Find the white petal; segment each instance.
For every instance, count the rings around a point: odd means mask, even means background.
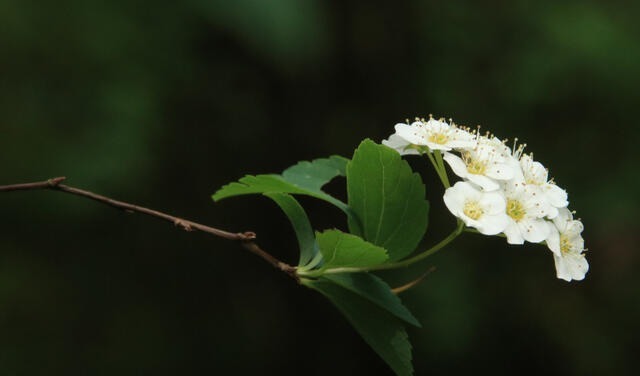
[[[490,177],[494,179],[501,180],[508,180],[512,179],[515,175],[514,169],[510,165],[501,163],[497,163],[495,164],[489,165],[485,174]]]
[[[509,220],[509,222],[504,231],[504,233],[507,237],[507,242],[510,244],[524,244],[524,239],[516,222],[512,220]]]
[[[466,198],[476,201],[481,201],[483,197],[483,193],[479,190],[473,185],[467,182],[459,181],[452,187],[462,194]]]
[[[505,191],[507,198],[519,201],[523,206],[526,212],[527,217],[542,218],[548,215],[550,205],[546,200],[541,190],[537,185],[527,184],[520,182],[515,182],[511,181],[506,184]]]
[[[485,235],[495,235],[501,233],[505,230],[509,223],[509,218],[506,214],[502,213],[503,214],[491,215],[483,215],[482,219],[476,228],[477,228],[479,232]]]
[[[567,225],[565,231],[566,234],[571,237],[579,236],[583,231],[584,227],[581,221],[577,220],[572,220],[567,222]]]
[[[453,148],[448,144],[450,143],[442,144],[436,143],[426,140],[425,142],[426,146],[427,146],[432,150],[450,151]]]
[[[481,228],[481,224],[480,222],[469,217],[468,217],[463,211],[459,217],[464,223],[467,227],[469,227],[479,229],[480,226]]]
[[[562,279],[568,282],[572,280],[572,275],[568,269],[568,268],[563,257],[558,255],[554,254],[554,260],[556,271],[557,278]]]
[[[558,208],[558,214],[554,219],[553,217],[553,221],[559,231],[559,232],[564,233],[569,223],[573,220],[573,216],[571,212],[566,208]]]
[[[568,196],[566,191],[554,184],[543,184],[542,188],[545,194],[551,205],[557,208],[560,208],[568,206]]]
[[[548,173],[545,167],[539,162],[533,160],[530,155],[523,155],[520,160],[520,164],[527,181],[531,182],[535,184],[540,185],[547,183],[548,177]]]
[[[396,134],[392,134],[387,140],[382,140],[382,144],[396,150],[402,155],[418,155],[419,153],[418,151],[410,147],[409,143],[401,137]]]
[[[544,241],[549,235],[549,228],[545,220],[541,219],[535,219],[523,218],[518,224],[521,231],[523,237],[526,241],[534,243],[538,243]]]
[[[557,277],[566,281],[577,280],[583,280],[589,269],[589,265],[584,255],[569,253],[570,254],[565,254],[561,257],[554,254],[555,266],[556,264]]]
[[[578,233],[568,231],[563,234],[567,239],[569,243],[569,246],[572,251],[578,252],[582,252],[584,249],[584,241],[581,235]]]
[[[500,185],[489,177],[483,175],[469,174],[466,177],[468,180],[481,187],[485,191],[494,191],[499,189]]]
[[[400,123],[395,125],[396,134],[400,137],[406,141],[411,144],[418,145],[426,145],[424,135],[424,131],[417,126]]]
[[[549,235],[546,240],[546,243],[549,249],[556,255],[561,256],[560,243],[560,235],[555,225],[551,221],[546,221],[547,225],[549,228]]]
[[[442,131],[447,130],[451,127],[448,123],[438,120],[431,118],[425,123],[422,123],[427,129],[439,132]]]
[[[553,219],[557,217],[559,212],[557,208],[553,206],[550,205],[547,209],[548,210],[547,213],[546,218],[551,219]]]
[[[457,138],[449,143],[455,149],[460,152],[471,151],[476,147],[477,143],[477,142],[473,136],[470,136],[473,138],[469,139],[465,136],[461,138]]]
[[[449,165],[454,173],[458,176],[462,178],[466,178],[468,176],[468,172],[465,164],[461,158],[451,153],[445,152],[443,158]]]
[[[494,215],[502,213],[505,213],[506,207],[506,203],[505,199],[503,195],[497,192],[493,191],[494,192],[487,192],[483,194],[481,199],[480,199],[479,203],[485,212],[490,215]]]
[[[453,186],[454,187],[447,188],[444,194],[443,198],[446,206],[453,215],[457,217],[461,217],[462,216],[465,199],[465,196],[456,188],[460,182]]]
[[[573,255],[567,260],[568,262],[570,272],[573,279],[578,281],[583,280],[585,276],[589,269],[589,265],[584,255],[580,254],[581,255]]]
[[[512,157],[508,157],[506,162],[505,163],[509,165],[511,168],[514,174],[512,179],[516,181],[526,181],[525,176],[520,165],[520,164],[516,158]]]

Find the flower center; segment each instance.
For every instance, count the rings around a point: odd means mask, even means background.
[[[477,159],[473,159],[469,153],[462,154],[462,156],[467,168],[467,171],[472,174],[481,175],[485,174],[486,168],[486,162]]]
[[[561,235],[560,238],[560,249],[563,254],[568,253],[571,249],[571,244],[569,240],[565,235]]]
[[[533,178],[527,178],[525,181],[526,184],[539,186],[541,183]]]
[[[467,201],[464,206],[463,211],[466,216],[474,220],[478,220],[483,214],[484,212],[481,206],[475,201]]]
[[[445,134],[443,133],[437,132],[435,133],[431,133],[429,137],[429,141],[438,144],[442,145],[447,143],[449,141],[449,137]]]
[[[526,212],[521,202],[516,200],[510,199],[507,202],[506,209],[506,213],[513,219],[517,222],[524,218]]]

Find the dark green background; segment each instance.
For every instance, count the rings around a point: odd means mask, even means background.
[[[638,271],[638,118],[640,75],[640,3],[592,1],[382,2],[272,0],[155,2],[66,0],[62,1],[0,1],[0,185],[66,175],[70,184],[233,231],[256,230],[261,246],[287,261],[296,261],[295,239],[287,222],[274,204],[261,197],[236,198],[214,205],[209,196],[219,187],[248,173],[277,172],[298,161],[336,154],[348,156],[363,138],[386,139],[396,122],[431,113],[473,126],[479,124],[503,138],[519,137],[569,193],[571,206],[583,220],[591,270],[584,282],[557,281],[550,251],[541,246],[509,247],[503,239],[469,235],[414,270],[387,275],[396,283],[406,282],[433,264],[439,269],[403,298],[425,327],[411,330],[417,374],[513,374],[586,375],[633,374],[637,366],[640,302]],[[72,375],[211,374],[386,375],[390,372],[330,304],[229,241],[177,230],[152,218],[126,214],[80,198],[44,191],[0,194],[0,375]],[[432,206],[428,243],[433,243],[455,224],[441,202],[442,189],[424,161],[411,159],[411,164],[424,173]],[[345,227],[345,220],[336,210],[314,200],[304,200],[316,228]],[[331,190],[344,195],[340,181]]]

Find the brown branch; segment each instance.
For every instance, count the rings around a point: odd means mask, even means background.
[[[77,188],[61,184],[66,178],[64,177],[57,177],[44,181],[31,183],[8,185],[0,186],[0,192],[16,191],[21,190],[36,190],[45,189],[58,191],[75,195],[91,199],[99,202],[131,213],[135,212],[158,218],[169,222],[181,228],[186,231],[201,231],[222,238],[235,241],[239,241],[244,248],[265,260],[274,267],[282,271],[297,280],[296,268],[279,260],[262,249],[254,242],[256,234],[249,231],[238,233],[229,232],[187,220],[154,210],[120,201]]]

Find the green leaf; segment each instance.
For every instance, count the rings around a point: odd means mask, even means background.
[[[316,280],[303,280],[303,284],[319,292],[329,299],[342,313],[363,338],[373,349],[392,369],[398,376],[409,376],[413,375],[411,347],[405,327],[399,319],[362,297],[324,278]]]
[[[412,253],[426,232],[428,218],[429,204],[425,197],[425,187],[420,176],[412,171],[408,163],[401,158],[398,152],[367,139],[363,141],[355,152],[353,158],[347,165],[347,180],[348,204],[359,223],[349,217],[349,227],[351,232],[360,235],[366,240],[387,250],[389,254],[389,261],[397,261]]]
[[[247,175],[238,181],[225,185],[211,196],[215,202],[226,198],[240,195],[272,193],[282,193],[308,195],[328,202],[336,206],[349,215],[351,214],[346,204],[322,191],[321,187],[335,177],[344,174],[347,159],[339,156],[333,156],[329,158],[317,159],[310,162],[301,162],[285,170],[282,175],[270,174],[256,175]]]
[[[322,277],[327,279],[359,295],[380,307],[386,310],[395,316],[417,327],[421,327],[420,323],[406,307],[402,303],[399,297],[391,291],[391,288],[381,279],[373,274],[365,273],[342,273],[340,274],[327,274]]]
[[[294,184],[300,187],[304,187],[313,191],[318,191],[327,183],[337,176],[346,176],[346,166],[349,160],[343,157],[334,155],[328,158],[315,159],[311,162],[307,161],[303,161],[285,170],[282,175],[285,180]]]
[[[323,269],[342,267],[367,267],[382,264],[388,259],[387,252],[382,248],[369,243],[357,236],[350,234],[344,233],[338,230],[328,230],[316,234],[317,241],[324,260]]]
[[[300,254],[299,266],[306,265],[317,254],[318,249],[314,233],[306,213],[302,207],[294,197],[285,193],[265,193],[264,195],[272,199],[282,209],[289,219],[293,227],[299,244]]]

